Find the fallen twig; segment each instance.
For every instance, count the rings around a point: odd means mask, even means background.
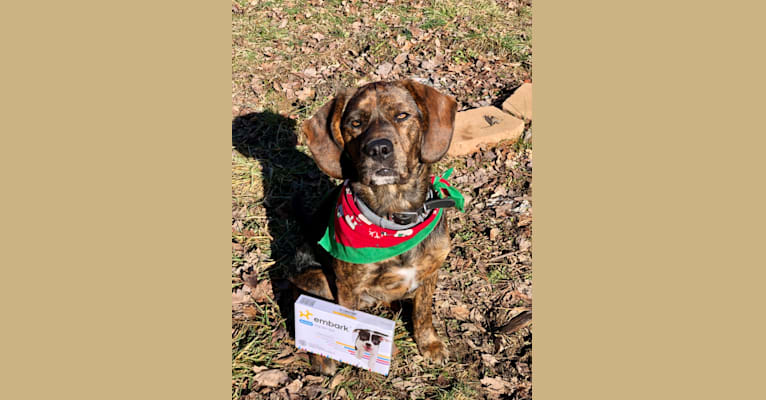
[[[519,254],[524,251],[520,250],[519,250],[517,251],[511,252],[503,254],[499,256],[494,257],[486,261],[490,262],[504,258],[508,256]]]

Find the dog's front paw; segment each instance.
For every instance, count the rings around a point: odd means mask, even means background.
[[[437,364],[442,365],[446,364],[448,360],[449,356],[449,352],[446,346],[440,339],[435,339],[418,346],[422,356],[432,361]]]

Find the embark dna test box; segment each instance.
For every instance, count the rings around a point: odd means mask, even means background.
[[[301,294],[295,304],[295,343],[298,348],[387,376],[390,368],[392,343],[395,326],[394,321],[359,311],[350,310],[333,303]]]

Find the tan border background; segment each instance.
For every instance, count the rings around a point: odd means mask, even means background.
[[[81,1],[77,2],[34,2],[0,6],[2,62],[2,219],[2,365],[0,398],[149,399],[225,399],[230,397],[230,149],[231,94],[230,5],[226,2],[125,2]]]
[[[762,380],[764,348],[764,221],[764,100],[763,7],[746,2],[641,2],[580,1],[534,3],[534,153],[534,398],[539,399],[684,399],[765,398]]]
[[[535,154],[534,389],[535,399],[764,398],[761,377],[763,355],[763,158],[763,11],[748,3],[656,2],[537,2],[534,7]],[[228,398],[230,394],[229,274],[230,162],[230,5],[183,2],[106,3],[93,2],[45,4],[37,2],[0,10],[0,30],[3,53],[0,170],[3,178],[2,229],[2,398]]]

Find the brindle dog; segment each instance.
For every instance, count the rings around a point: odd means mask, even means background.
[[[301,127],[315,160],[322,171],[334,178],[349,179],[352,190],[376,215],[383,216],[422,209],[430,186],[431,164],[441,159],[448,150],[452,137],[457,101],[429,87],[407,79],[403,81],[370,83],[355,90],[341,91]],[[317,296],[333,300],[350,309],[362,309],[378,304],[387,304],[398,299],[413,299],[413,315],[414,337],[422,356],[443,365],[448,359],[448,350],[437,335],[432,322],[432,301],[439,269],[446,259],[450,245],[447,222],[443,215],[433,232],[414,248],[402,254],[377,263],[353,264],[333,258],[320,248],[316,252],[324,269],[310,268],[290,281],[299,288]],[[314,221],[307,224],[315,230],[309,236],[314,244],[324,230],[336,198],[334,192],[319,208]],[[312,355],[312,364],[324,374],[334,374],[336,367],[335,361]]]

